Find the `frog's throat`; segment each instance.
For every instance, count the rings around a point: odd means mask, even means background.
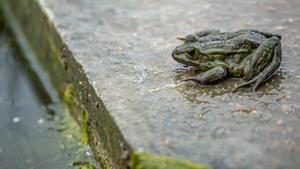
[[[185,64],[191,66],[199,66],[199,63],[197,61],[199,60],[193,61],[195,60],[190,60],[186,58],[184,58],[173,56],[173,59],[180,63]]]

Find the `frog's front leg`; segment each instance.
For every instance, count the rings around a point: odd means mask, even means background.
[[[192,78],[188,78],[181,81],[193,81],[197,82],[201,84],[208,84],[215,83],[224,79],[227,75],[227,69],[223,66],[217,66],[207,71],[202,73],[197,76]]]
[[[281,44],[279,38],[275,37],[268,39],[263,43],[262,43],[253,55],[250,61],[250,65],[248,70],[245,71],[245,79],[249,80],[249,81],[242,84],[233,89],[233,91],[241,87],[255,83],[253,87],[253,91],[255,91],[258,86],[265,81],[279,68],[281,61],[282,54],[281,51]]]

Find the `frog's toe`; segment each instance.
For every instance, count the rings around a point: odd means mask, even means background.
[[[233,92],[237,91],[237,89],[248,86],[256,82],[257,82],[257,78],[258,77],[254,78],[249,81],[243,83],[232,89],[231,93],[235,93]],[[257,87],[256,85],[255,90]]]
[[[265,77],[261,78],[257,78],[259,79],[257,80],[252,88],[252,92],[255,93],[256,92],[259,85],[263,83],[266,79],[263,78]]]
[[[256,93],[257,89],[258,86],[254,86],[252,89],[252,93]]]
[[[178,40],[185,41],[185,37],[177,37],[176,39]]]
[[[180,80],[180,82],[193,81],[194,82],[201,83],[199,79],[195,78],[188,78]]]

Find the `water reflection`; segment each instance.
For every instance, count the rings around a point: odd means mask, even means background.
[[[80,131],[78,127],[67,113],[57,111],[59,105],[54,103],[43,91],[43,88],[34,74],[28,66],[20,63],[16,58],[17,55],[12,44],[6,34],[0,30],[0,136],[0,169],[25,169],[69,168],[83,167],[72,164],[83,163],[91,167],[97,164],[93,158],[90,148],[86,145],[80,143]]]

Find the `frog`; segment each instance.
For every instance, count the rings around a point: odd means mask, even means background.
[[[211,29],[207,30],[199,31],[192,34],[188,34],[184,37],[178,37],[178,39],[183,41],[183,43],[175,48],[172,53],[173,60],[185,65],[191,66],[200,72],[195,76],[184,79],[181,81],[193,81],[205,85],[214,84],[222,81],[229,77],[238,78],[242,78],[244,81],[231,90],[233,92],[240,88],[252,85],[252,91],[256,92],[259,86],[273,76],[277,71],[281,64],[282,57],[281,40],[281,35],[257,30],[251,29],[245,29],[229,32],[222,32],[216,29]]]

